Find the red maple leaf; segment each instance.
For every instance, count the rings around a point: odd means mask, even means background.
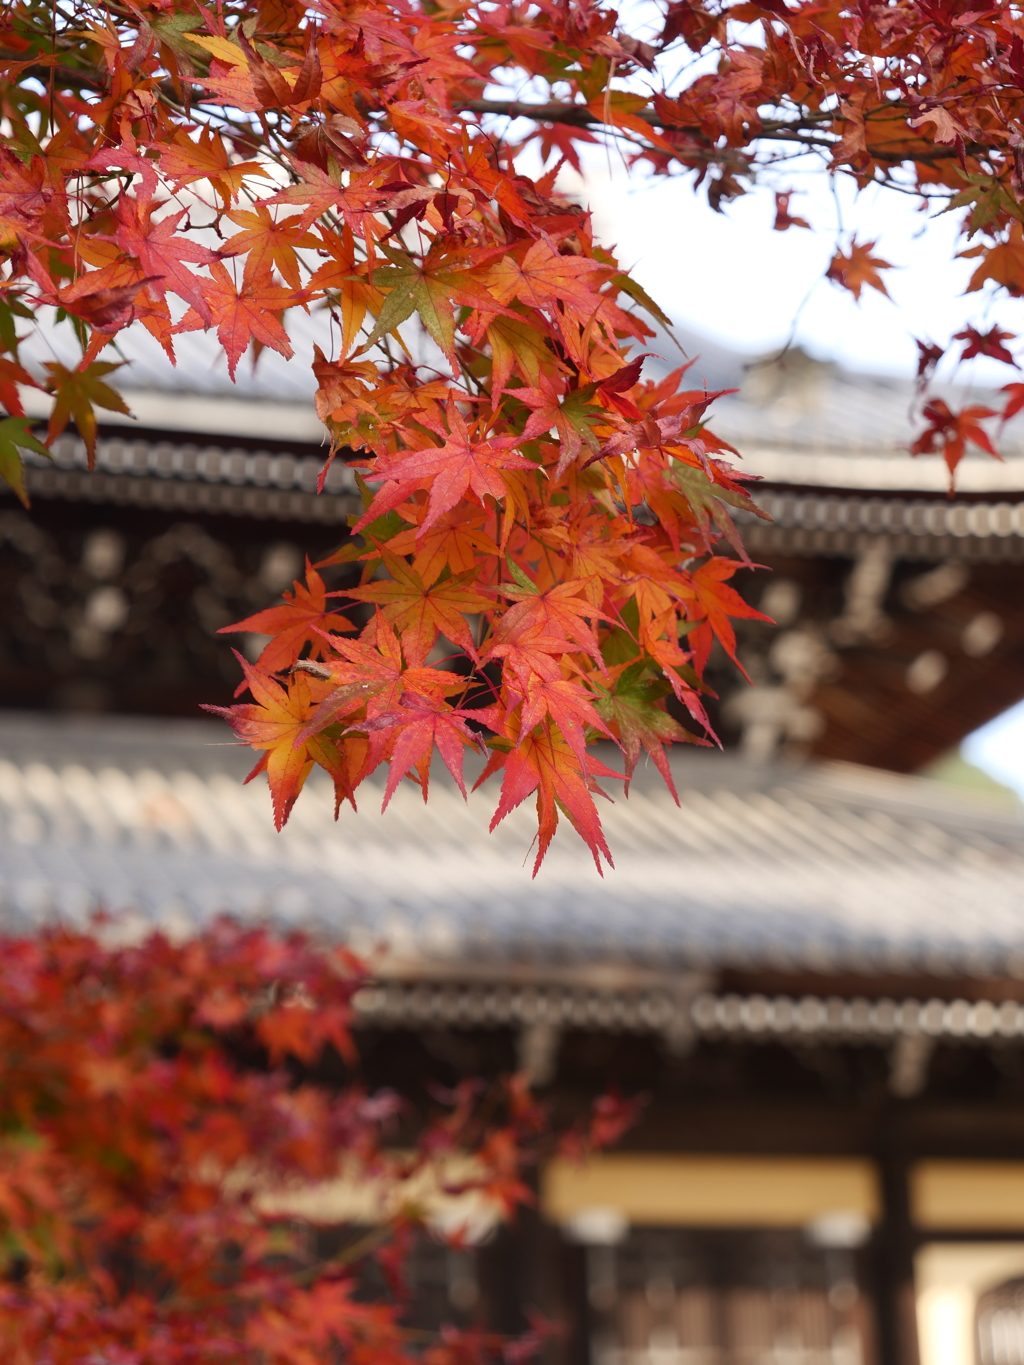
[[[370,718],[396,709],[405,690],[432,698],[441,697],[465,688],[465,679],[458,674],[430,667],[405,667],[399,637],[383,613],[379,611],[357,640],[346,640],[341,637],[325,636],[333,652],[342,657],[326,659],[314,667],[335,686],[312,714],[300,738],[316,733],[340,717],[367,705]]]
[[[604,611],[594,604],[593,597],[601,588],[598,576],[559,583],[542,593],[523,571],[518,570],[515,583],[502,585],[501,593],[517,603],[504,613],[496,627],[489,652],[493,657],[502,657],[511,648],[524,645],[530,639],[537,648],[537,640],[544,640],[549,653],[570,653],[576,650],[584,651],[603,671],[604,664],[598,639],[591,621],[605,621],[610,619]]]
[[[283,592],[283,605],[271,607],[232,625],[220,628],[218,633],[249,632],[273,637],[264,647],[256,664],[266,672],[273,673],[290,666],[308,644],[311,658],[319,658],[326,647],[322,631],[343,631],[355,629],[340,612],[328,609],[326,598],[340,594],[328,594],[322,578],[306,559],[306,584],[296,581],[293,592]]]
[[[215,259],[210,266],[212,280],[203,282],[203,309],[193,307],[175,327],[175,333],[203,329],[216,324],[219,339],[227,356],[229,375],[233,380],[238,360],[253,340],[277,351],[287,359],[294,354],[279,316],[283,310],[300,301],[292,290],[272,284],[269,273],[238,288],[224,265]]]
[[[529,731],[549,717],[558,727],[582,767],[586,764],[587,733],[588,727],[612,739],[611,733],[595,709],[595,698],[581,684],[562,677],[548,677],[532,673],[522,685],[521,723],[523,731]],[[514,686],[509,688],[509,702],[514,705],[519,699],[519,688]]]
[[[192,238],[175,230],[188,211],[182,210],[153,222],[153,214],[161,205],[160,201],[122,194],[113,212],[117,225],[113,239],[122,250],[138,261],[142,275],[150,278],[154,288],[161,297],[168,288],[192,306],[206,327],[211,324],[211,311],[205,296],[209,283],[186,268],[185,262],[202,265],[216,263],[215,253]]]
[[[588,754],[582,769],[567,740],[551,722],[516,737],[516,746],[507,753],[494,754],[475,785],[479,785],[497,769],[504,767],[503,784],[499,804],[490,825],[491,831],[514,809],[536,791],[537,795],[538,829],[538,850],[533,870],[536,876],[557,827],[559,809],[563,810],[570,822],[590,849],[599,874],[603,875],[601,856],[614,866],[590,791],[600,791],[594,780],[598,777],[617,778],[622,777]]]
[[[441,516],[450,511],[470,493],[480,502],[488,495],[501,502],[508,490],[500,471],[511,469],[535,470],[537,464],[511,452],[520,442],[514,435],[473,441],[466,423],[455,406],[450,404],[447,414],[449,437],[444,446],[418,450],[414,453],[378,459],[373,476],[385,482],[370,506],[352,529],[357,532],[381,515],[405,500],[411,488],[429,484],[428,510],[416,533],[419,540]]]
[[[1016,368],[1017,364],[1013,355],[1003,343],[1008,340],[1015,339],[1016,335],[1003,330],[997,325],[992,326],[987,332],[981,332],[969,325],[954,335],[954,340],[962,340],[965,344],[961,357],[962,362],[980,355],[999,360]]]
[[[437,698],[408,692],[402,697],[400,708],[377,716],[364,724],[370,732],[395,731],[382,812],[387,807],[399,783],[407,773],[416,767],[425,802],[428,796],[430,762],[435,744],[445,764],[464,796],[466,792],[463,774],[463,756],[466,745],[481,745],[478,736],[467,727],[466,720],[475,718],[475,713],[451,706]]]
[[[794,192],[775,192],[776,213],[772,228],[777,231],[784,231],[792,227],[802,227],[808,230],[811,225],[807,220],[790,214],[789,205]]]
[[[966,452],[968,443],[976,445],[998,460],[1002,459],[984,428],[979,424],[982,420],[997,415],[995,410],[981,405],[971,405],[957,412],[953,410],[942,399],[934,399],[925,405],[923,413],[928,425],[910,448],[913,455],[936,453],[940,448],[951,476]]]

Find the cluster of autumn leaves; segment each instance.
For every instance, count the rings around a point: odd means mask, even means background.
[[[227,710],[236,732],[260,752],[280,826],[315,764],[332,776],[340,802],[385,763],[385,802],[407,774],[426,790],[434,749],[461,785],[465,750],[482,748],[482,778],[503,774],[495,821],[532,796],[538,809],[538,863],[565,814],[600,859],[608,854],[592,796],[613,769],[592,754],[595,738],[617,745],[627,776],[646,749],[672,786],[665,750],[676,741],[709,741],[704,672],[715,640],[735,659],[732,618],[752,615],[729,581],[746,560],[731,513],[757,514],[728,450],[704,425],[711,396],[679,369],[659,384],[644,380],[642,351],[660,311],[593,235],[588,214],[556,192],[559,170],[599,138],[654,173],[691,173],[717,207],[769,176],[779,230],[806,230],[776,162],[811,154],[862,184],[891,183],[963,214],[975,289],[1024,293],[1024,19],[1017,4],[981,9],[968,0],[745,0],[733,5],[669,0],[641,39],[601,0],[412,3],[408,0],[11,0],[0,12],[0,475],[25,499],[23,452],[39,457],[71,421],[93,457],[100,413],[129,411],[116,389],[119,334],[144,327],[173,361],[177,336],[198,329],[217,333],[229,374],[268,347],[290,358],[289,314],[301,309],[329,318],[333,346],[315,354],[316,404],[336,457],[357,471],[364,503],[343,546],[273,607],[234,628],[271,637],[257,662],[242,661],[251,699]],[[402,1175],[382,1146],[403,1114],[393,1097],[323,1089],[310,1076],[325,1047],[347,1056],[352,967],[268,937],[218,927],[187,945],[107,949],[84,935],[4,942],[0,964],[0,1355],[14,1362],[102,1359],[183,1365],[215,1359],[400,1361],[407,1352],[398,1309],[354,1298],[356,1249],[322,1262],[310,1240],[259,1212],[250,1175],[314,1181],[336,1173],[339,1152],[394,1181]],[[480,1099],[467,1087],[428,1127],[407,1168],[454,1149],[473,1155],[481,1187],[504,1208],[515,1202],[544,1117],[518,1084]],[[923,341],[920,372],[926,426],[916,446],[956,464],[970,443],[994,451],[985,422],[1024,408],[1024,384],[1011,384],[1001,413],[977,403],[958,410],[925,389],[945,348]],[[827,275],[855,295],[886,286],[874,243],[841,240]],[[74,335],[81,358],[27,363],[22,338],[56,322]],[[501,1357],[503,1343],[453,1334],[424,1353],[429,1365]],[[965,328],[960,354],[1016,363],[1008,332]],[[614,1137],[630,1115],[610,1100],[577,1146]],[[45,444],[23,408],[26,389],[53,396]],[[340,565],[348,587],[330,594],[322,574]]]
[[[244,354],[271,348],[290,358],[289,310],[328,312],[334,349],[315,353],[316,405],[337,457],[359,471],[365,508],[333,562],[359,571],[335,604],[314,567],[282,605],[236,627],[274,637],[246,677],[253,699],[227,711],[236,732],[261,752],[280,825],[314,764],[327,769],[343,801],[382,763],[391,767],[384,800],[406,774],[425,790],[435,747],[459,784],[466,747],[486,749],[484,776],[503,770],[495,822],[528,797],[537,798],[539,864],[563,813],[588,843],[598,865],[608,854],[593,798],[599,778],[616,775],[588,749],[600,737],[618,745],[626,778],[645,749],[672,785],[664,749],[675,741],[710,742],[703,674],[714,639],[734,657],[733,617],[754,615],[727,581],[746,561],[729,509],[757,513],[727,448],[704,425],[711,396],[677,372],[659,384],[643,380],[641,347],[664,316],[593,235],[588,213],[557,194],[558,171],[599,135],[655,172],[694,171],[716,206],[744,191],[778,152],[820,155],[862,184],[897,181],[966,210],[979,283],[1024,290],[1020,195],[1024,22],[1013,5],[982,13],[963,3],[744,3],[728,6],[669,0],[658,31],[637,39],[597,0],[417,6],[404,0],[119,1],[15,0],[0,20],[0,95],[8,137],[0,152],[0,246],[8,262],[2,287],[0,471],[23,493],[19,450],[43,450],[20,407],[26,385],[53,394],[48,442],[73,419],[92,456],[99,409],[127,411],[111,384],[118,333],[142,325],[173,359],[176,336],[197,329],[217,332],[232,377]],[[77,332],[82,359],[33,370],[19,360],[19,325],[50,310]],[[918,450],[942,450],[951,466],[980,431],[978,408],[958,412],[933,399]],[[844,288],[885,287],[871,242],[839,246],[828,275]],[[673,88],[664,55],[681,47],[718,59]],[[779,190],[776,227],[804,228]],[[976,332],[980,354],[996,354],[1008,335]]]
[[[632,1120],[636,1106],[608,1096],[555,1140],[546,1112],[519,1080],[464,1084],[418,1108],[393,1092],[329,1083],[354,1056],[349,1029],[361,969],[343,953],[323,953],[302,940],[243,930],[224,922],[177,946],[158,936],[120,948],[83,933],[58,932],[0,941],[0,1357],[11,1365],[78,1365],[87,1360],[122,1365],[203,1365],[215,1361],[307,1365],[345,1358],[359,1365],[486,1365],[501,1362],[506,1343],[483,1330],[448,1327],[439,1339],[420,1341],[406,1329],[405,1260],[427,1217],[424,1188],[474,1201],[479,1216],[502,1217],[530,1198],[528,1173],[541,1155],[583,1153],[615,1138]],[[288,1195],[309,1190],[341,1178],[383,1191],[378,1221],[339,1229],[334,1243],[317,1239],[314,1221],[288,1204]],[[387,1275],[387,1298],[367,1295],[367,1263]],[[518,1343],[518,1358],[528,1359],[538,1341],[529,1335]]]

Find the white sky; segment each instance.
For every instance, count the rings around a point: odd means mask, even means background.
[[[617,246],[619,257],[670,316],[744,352],[764,353],[785,343],[796,320],[796,341],[815,354],[857,369],[909,373],[917,366],[913,336],[944,342],[967,322],[998,322],[1009,331],[1024,332],[1024,301],[1004,300],[993,306],[984,293],[962,294],[976,262],[953,259],[959,247],[957,213],[926,220],[917,210],[917,197],[872,189],[855,201],[852,183],[843,177],[834,184],[821,170],[775,172],[777,188],[796,190],[789,212],[809,220],[815,230],[772,231],[774,200],[770,191],[755,192],[726,205],[721,215],[710,210],[703,191],[694,192],[689,178],[628,179],[620,167],[592,154],[583,193],[589,200],[600,240]],[[839,241],[845,250],[853,230],[861,241],[878,240],[875,252],[898,268],[884,274],[893,302],[866,288],[860,302],[822,277]],[[1006,367],[991,362],[985,370],[960,377],[999,386],[1015,377]]]
[[[795,173],[777,187],[796,190],[789,212],[808,219],[816,230],[773,231],[774,199],[770,192],[750,194],[715,214],[687,179],[629,182],[623,172],[594,157],[583,192],[593,208],[599,239],[617,246],[619,257],[670,316],[715,340],[747,353],[765,353],[786,343],[795,324],[795,340],[821,359],[833,359],[853,369],[910,374],[916,368],[915,336],[944,343],[967,322],[1002,325],[1008,331],[1024,334],[1024,299],[993,302],[982,293],[962,294],[976,262],[953,258],[966,243],[958,239],[957,213],[927,221],[917,210],[917,199],[891,192],[869,191],[856,203],[847,183],[834,188],[823,171]],[[970,737],[963,746],[963,756],[1024,795],[1024,701]],[[861,240],[877,239],[876,253],[899,268],[885,274],[892,301],[866,289],[860,303],[822,277],[839,239],[845,248],[854,229]],[[996,362],[975,362],[957,377],[979,384],[1002,385],[1018,377]]]
[[[965,760],[984,770],[997,780],[1012,788],[1024,799],[1024,702],[1021,702],[968,737],[960,748]]]

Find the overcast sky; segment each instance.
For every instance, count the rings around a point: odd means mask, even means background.
[[[910,372],[917,363],[913,336],[944,342],[967,322],[999,321],[1008,330],[1024,333],[1024,301],[1005,300],[993,306],[983,294],[962,295],[976,262],[955,259],[955,252],[968,244],[958,240],[958,214],[925,219],[917,210],[917,197],[872,189],[856,199],[848,178],[834,183],[823,171],[795,171],[777,182],[796,191],[789,212],[810,220],[816,230],[773,231],[774,201],[770,192],[756,192],[726,205],[723,214],[714,213],[689,179],[629,180],[616,164],[592,154],[583,193],[592,207],[600,240],[618,247],[619,257],[673,318],[745,352],[763,353],[784,344],[796,324],[796,340],[816,355],[869,371]],[[822,279],[839,239],[845,250],[852,230],[863,240],[878,240],[876,253],[898,268],[884,274],[893,301],[867,288],[858,304],[847,292]],[[977,383],[1004,384],[1014,377],[1004,366],[993,364],[969,377]]]
[[[817,231],[773,232],[774,200],[770,193],[754,193],[729,205],[717,215],[683,178],[637,183],[600,158],[592,158],[582,192],[594,210],[596,231],[603,242],[617,245],[619,257],[672,318],[745,353],[765,353],[784,344],[795,327],[795,340],[816,355],[858,370],[909,373],[917,366],[914,336],[944,342],[967,322],[1003,325],[1006,330],[1024,334],[1024,300],[992,301],[982,293],[963,294],[976,262],[954,258],[964,245],[955,213],[927,220],[917,210],[917,199],[891,192],[869,191],[856,202],[844,182],[835,187],[824,172],[796,174],[781,187],[796,189],[789,212],[810,219]],[[1024,701],[966,741],[963,756],[1024,795]],[[878,240],[876,253],[898,268],[884,275],[893,301],[866,289],[860,302],[822,278],[839,239],[845,248],[853,230],[861,240]],[[976,362],[973,371],[963,368],[958,376],[980,385],[1003,385],[1016,377],[1003,365]]]

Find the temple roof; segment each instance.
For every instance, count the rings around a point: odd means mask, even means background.
[[[99,909],[181,933],[224,911],[345,940],[364,954],[386,940],[391,960],[448,969],[529,964],[540,974],[581,967],[657,972],[724,968],[997,976],[1024,970],[1024,811],[946,789],[937,783],[838,764],[756,765],[722,753],[678,752],[672,762],[682,804],[678,809],[653,770],[639,771],[629,798],[601,808],[617,867],[600,879],[585,848],[566,824],[560,831],[537,879],[530,878],[533,813],[527,803],[490,835],[486,828],[497,797],[496,781],[465,803],[451,782],[438,774],[427,806],[411,783],[402,784],[385,816],[379,814],[380,783],[366,783],[358,814],[346,807],[335,825],[330,785],[312,778],[283,834],[274,833],[264,780],[242,785],[250,755],[217,723],[5,714],[0,714],[0,889],[5,927],[16,931],[54,917],[80,922]]]
[[[757,358],[736,353],[687,329],[676,329],[673,337],[661,332],[650,343],[645,374],[654,378],[691,359],[688,381],[712,389],[739,389],[717,401],[711,413],[711,428],[741,451],[740,467],[774,485],[936,495],[946,493],[949,475],[939,457],[913,458],[907,448],[923,426],[914,383],[900,376],[852,372],[795,348],[779,357]],[[173,368],[158,344],[137,324],[118,337],[118,348],[126,363],[118,377],[135,419],[101,413],[107,428],[186,433],[223,443],[234,438],[319,447],[325,434],[312,406],[316,384],[310,366],[315,344],[330,356],[335,350],[329,316],[293,310],[288,320],[294,359],[264,349],[255,368],[243,357],[233,384],[215,336],[196,331],[175,337],[177,363]],[[1006,459],[1000,463],[979,451],[969,453],[958,470],[959,493],[1018,497],[1024,493],[1024,418],[1015,419],[999,435],[998,444]],[[21,347],[27,363],[57,354],[72,363],[67,337],[51,330],[31,336]],[[946,383],[933,391],[956,408],[967,402],[1000,406],[1000,394]],[[50,399],[39,392],[25,391],[26,408],[34,416],[48,416]]]

